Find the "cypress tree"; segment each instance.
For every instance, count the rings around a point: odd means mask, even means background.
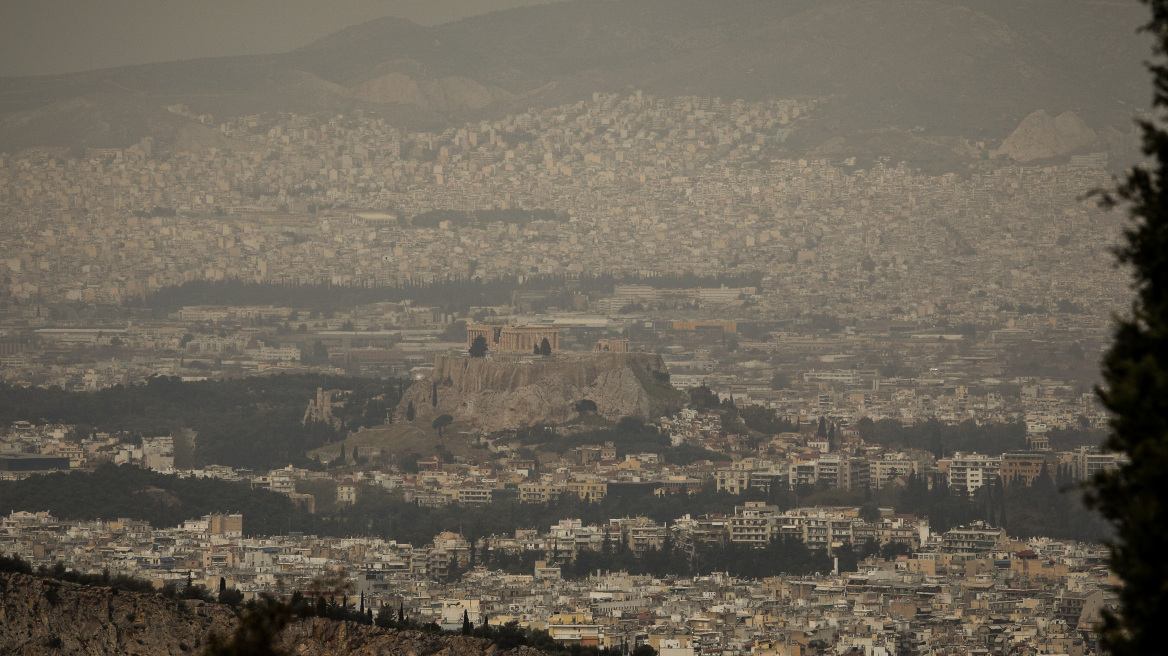
[[[1168,0],[1142,0],[1151,10],[1151,19],[1142,29],[1154,36],[1154,59],[1147,65],[1154,78],[1154,118],[1141,121],[1143,152],[1153,160],[1149,165],[1132,168],[1118,187],[1102,196],[1104,206],[1125,205],[1132,220],[1125,232],[1125,242],[1114,251],[1119,263],[1131,267],[1135,297],[1130,312],[1117,318],[1114,343],[1104,357],[1103,386],[1096,392],[1112,415],[1106,449],[1125,454],[1129,460],[1119,468],[1096,475],[1087,498],[1115,527],[1115,536],[1110,542],[1109,568],[1123,580],[1118,613],[1105,612],[1102,630],[1105,647],[1116,656],[1156,653],[1163,649],[1162,620],[1168,616],[1168,561],[1161,552],[1168,541],[1168,419],[1168,132],[1161,127],[1168,114]]]

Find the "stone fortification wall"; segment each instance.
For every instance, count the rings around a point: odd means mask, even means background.
[[[458,393],[475,393],[488,390],[499,391],[511,391],[554,378],[561,378],[575,387],[587,387],[594,384],[602,373],[636,367],[647,372],[667,370],[660,355],[646,353],[591,353],[587,355],[575,356],[564,355],[553,358],[536,357],[493,359],[464,357],[460,355],[443,355],[436,358],[432,380],[448,386]]]

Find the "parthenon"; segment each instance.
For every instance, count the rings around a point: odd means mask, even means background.
[[[548,341],[553,352],[559,351],[559,328],[548,325],[521,325],[469,324],[467,328],[467,348],[469,349],[476,337],[481,336],[486,340],[488,349],[521,353],[532,353],[535,348],[541,345],[544,338]]]

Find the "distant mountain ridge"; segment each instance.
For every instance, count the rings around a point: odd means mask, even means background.
[[[596,91],[616,92],[637,88],[662,96],[695,95],[751,99],[800,96],[832,97],[813,135],[819,141],[881,128],[911,129],[931,135],[1002,140],[1037,109],[1056,117],[1071,110],[1095,131],[1108,127],[1129,133],[1132,115],[1151,98],[1140,61],[1148,56],[1147,40],[1133,35],[1144,15],[1140,3],[1055,0],[579,0],[488,14],[438,26],[422,26],[398,19],[379,19],[341,31],[299,49],[283,54],[191,60],[53,76],[0,79],[0,151],[36,146],[125,146],[150,133],[167,143],[189,120],[165,112],[164,105],[178,103],[220,117],[268,111],[331,113],[368,109],[404,125],[432,127],[579,100]]]

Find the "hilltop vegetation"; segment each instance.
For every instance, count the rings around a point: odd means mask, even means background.
[[[154,527],[172,527],[210,513],[242,513],[244,517],[244,532],[249,535],[285,534],[288,530],[304,530],[310,526],[309,516],[297,507],[284,495],[264,490],[252,490],[249,483],[164,475],[131,466],[118,466],[107,463],[98,466],[93,472],[57,473],[32,477],[19,481],[0,481],[0,515],[19,510],[34,512],[47,510],[57,518],[86,520],[127,518],[147,521]]]
[[[119,385],[94,392],[77,392],[51,388],[29,388],[0,384],[0,423],[8,424],[19,420],[82,425],[83,432],[123,432],[135,436],[169,435],[188,428],[195,432],[194,445],[186,445],[190,459],[176,463],[180,468],[216,464],[253,468],[275,468],[292,463],[306,465],[305,452],[343,437],[348,429],[381,424],[400,396],[399,381],[319,375],[279,375],[275,376],[184,382],[176,378],[156,377],[138,385]],[[313,422],[301,423],[309,400],[314,398],[318,388],[352,391],[337,410],[340,426]],[[179,451],[184,445],[176,444],[176,461],[183,458]]]
[[[754,271],[740,274],[698,275],[691,272],[654,276],[628,276],[616,279],[612,274],[583,275],[568,280],[561,276],[529,275],[522,278],[506,276],[489,280],[474,278],[452,278],[429,283],[397,286],[380,286],[259,283],[232,278],[221,280],[193,280],[177,286],[164,287],[150,294],[141,302],[142,306],[160,311],[172,310],[193,305],[271,305],[309,309],[326,312],[351,309],[356,306],[410,300],[420,303],[438,303],[447,312],[467,312],[471,306],[487,306],[507,304],[516,290],[547,292],[549,301],[567,306],[574,291],[612,293],[615,284],[641,284],[663,289],[675,289],[762,286],[762,272]]]
[[[432,210],[414,216],[411,220],[411,225],[415,227],[424,227],[435,228],[445,221],[462,226],[476,223],[483,224],[498,222],[508,224],[525,225],[534,221],[546,221],[561,222],[567,220],[567,216],[558,214],[550,210],[541,210],[496,209],[468,212],[453,210]]]

